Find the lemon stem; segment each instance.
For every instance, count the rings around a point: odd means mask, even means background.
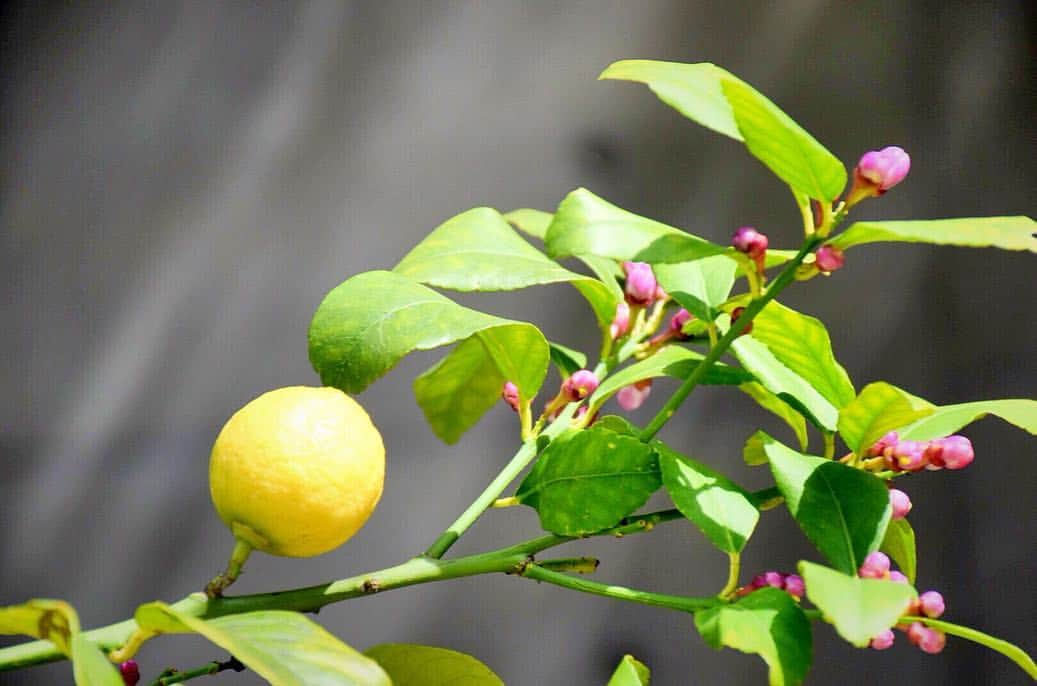
[[[231,554],[226,570],[207,584],[205,591],[207,597],[212,598],[220,597],[223,591],[236,581],[245,563],[253,550],[252,546],[247,542],[238,538]]]

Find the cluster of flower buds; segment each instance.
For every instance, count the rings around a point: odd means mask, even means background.
[[[139,666],[135,660],[129,660],[119,664],[119,671],[125,685],[128,686],[134,686],[139,682],[140,678]]]
[[[882,466],[894,471],[918,472],[923,469],[936,470],[946,468],[951,470],[964,469],[975,459],[974,450],[968,438],[960,435],[954,435],[929,441],[900,440],[897,432],[889,432],[865,452],[865,456],[869,458],[883,457]]]
[[[758,273],[763,273],[766,253],[769,243],[767,236],[753,227],[745,226],[736,230],[732,237],[731,244],[735,249],[753,259],[756,264]]]
[[[736,593],[739,596],[745,596],[761,588],[772,587],[785,591],[798,600],[804,596],[805,586],[802,577],[796,574],[786,574],[775,571],[767,571],[757,575],[746,585],[738,589]]]
[[[582,369],[575,372],[571,375],[562,383],[561,390],[561,394],[569,402],[581,400],[587,397],[595,391],[599,384],[599,380],[592,370]]]
[[[684,333],[683,329],[686,323],[692,319],[693,315],[685,309],[681,307],[670,319],[667,328],[649,340],[647,349],[653,350],[671,340],[688,340],[692,337]]]
[[[625,275],[625,292],[626,300],[630,305],[644,307],[651,304],[665,295],[658,285],[656,278],[650,265],[646,263],[626,261],[622,265]]]
[[[623,387],[617,394],[617,401],[621,408],[627,411],[635,410],[640,407],[649,396],[651,391],[652,383],[652,378],[641,380],[633,384]]]
[[[910,157],[901,147],[890,146],[880,150],[866,152],[860,159],[854,171],[854,180],[846,204],[851,207],[867,197],[877,197],[885,193],[904,179],[910,170]]]
[[[885,554],[879,551],[875,551],[866,556],[858,571],[858,576],[862,578],[877,579],[883,579],[903,583],[908,583],[907,577],[900,572],[895,570],[891,570],[891,562],[889,557]]]
[[[899,624],[897,628],[906,632],[909,641],[927,653],[934,654],[942,651],[947,639],[943,632],[926,626],[921,622],[915,622],[905,629]],[[891,570],[890,558],[883,553],[877,551],[868,555],[861,566],[858,573],[861,578],[884,579],[901,583],[908,583],[906,576],[895,570]],[[924,616],[933,619],[940,617],[945,612],[945,601],[938,591],[926,591],[912,601],[905,610],[904,615]],[[893,645],[895,635],[891,629],[887,629],[871,639],[870,646],[876,650],[885,650]]]

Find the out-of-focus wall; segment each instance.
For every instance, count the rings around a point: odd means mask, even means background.
[[[638,85],[594,80],[610,61],[631,57],[719,62],[768,94],[851,166],[863,150],[899,143],[913,154],[908,181],[857,215],[878,218],[1035,213],[1035,8],[1032,2],[681,2],[390,2],[224,3],[191,2],[15,3],[4,9],[0,146],[0,605],[38,596],[68,598],[89,627],[123,618],[140,602],[194,591],[221,568],[232,542],[210,507],[206,483],[208,447],[227,416],[249,399],[275,386],[317,383],[305,357],[307,321],[325,292],[352,273],[391,266],[440,221],[473,206],[553,208],[565,193],[581,184],[622,206],[722,242],[741,224],[757,225],[782,247],[795,243],[799,220],[786,190],[737,145],[687,122]],[[859,385],[884,378],[942,403],[1035,394],[1034,256],[994,251],[890,245],[856,249],[840,273],[793,290],[788,302],[828,322],[837,353]],[[687,616],[570,593],[503,576],[429,585],[335,606],[320,614],[322,624],[358,648],[389,640],[443,645],[476,654],[512,684],[597,684],[626,651],[652,666],[656,684],[761,684],[765,670],[757,659],[706,649]],[[1034,442],[1018,430],[989,419],[969,430],[979,457],[967,472],[932,474],[909,480],[921,555],[919,586],[944,590],[952,617],[1032,647],[1035,604]],[[302,562],[257,555],[234,591],[246,592],[316,583],[392,564],[423,549],[501,467],[515,434],[511,412],[498,408],[453,449],[434,440],[409,391],[412,377],[438,357],[416,354],[361,396],[388,441],[386,496],[366,528],[342,550]],[[955,639],[940,658],[901,645],[884,653],[851,649],[818,624],[813,683],[1022,684],[1026,677],[1004,658]],[[570,547],[603,558],[600,579],[680,593],[709,594],[722,584],[725,562],[689,525],[673,524],[646,536]],[[694,397],[666,431],[666,438],[755,486],[767,476],[740,465],[740,444],[763,416],[741,398],[710,390]],[[540,324],[550,337],[571,345],[594,346],[593,321],[574,292],[557,287],[462,301]],[[744,560],[747,575],[813,554],[785,513],[767,514]],[[455,549],[470,552],[535,534],[536,516],[518,508],[491,513]],[[198,640],[171,637],[147,646],[139,659],[147,673],[224,657]],[[67,664],[0,676],[3,684],[68,683]],[[246,673],[220,676],[222,683],[258,683]]]

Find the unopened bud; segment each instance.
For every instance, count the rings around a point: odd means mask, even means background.
[[[651,379],[647,379],[624,387],[617,394],[617,401],[621,408],[627,411],[633,411],[640,407],[649,396],[651,391]]]
[[[898,583],[909,583],[909,579],[902,573],[899,571],[893,570],[889,572],[889,580]]]
[[[832,272],[844,266],[845,258],[843,251],[834,245],[828,244],[824,244],[815,252],[815,264],[822,272]]]
[[[759,232],[753,227],[740,227],[733,235],[731,243],[734,248],[750,257],[755,259],[763,256],[766,252],[769,242],[767,236]]]
[[[897,443],[895,447],[886,453],[887,464],[892,469],[901,471],[916,472],[922,470],[928,463],[926,456],[927,443],[905,440]]]
[[[889,489],[889,496],[892,509],[892,519],[903,519],[912,510],[912,503],[908,495],[904,492],[898,489]]]
[[[930,442],[929,451],[933,461],[951,470],[963,469],[969,465],[975,458],[973,447],[969,439],[960,435],[954,435]]]
[[[919,640],[915,643],[922,651],[928,654],[938,654],[945,648],[946,642],[946,635],[941,631],[931,628],[925,627],[925,631],[921,633]]]
[[[921,614],[934,619],[939,617],[945,612],[945,602],[942,594],[936,591],[928,591],[919,595],[918,604],[918,608]]]
[[[599,382],[595,374],[591,370],[582,369],[575,372],[562,383],[562,393],[571,401],[583,400],[597,389]]]
[[[871,195],[877,196],[883,194],[902,181],[910,171],[910,157],[903,149],[897,146],[890,146],[880,150],[867,152],[860,159],[855,169],[855,188],[859,187]]]
[[[628,262],[623,262],[623,268],[626,275],[625,292],[628,302],[633,305],[645,306],[651,304],[656,296],[657,282],[650,265],[643,262]]]
[[[674,338],[681,340],[686,340],[690,337],[683,333],[683,328],[687,322],[693,318],[693,315],[685,309],[681,307],[671,318],[669,324],[669,329]]]
[[[884,454],[887,448],[891,449],[896,446],[899,441],[899,437],[897,432],[893,431],[888,433],[867,450],[865,454],[868,457],[876,457]]]
[[[866,556],[859,570],[859,575],[861,578],[884,579],[889,578],[890,567],[891,563],[889,557],[885,554],[878,551],[874,551]]]
[[[126,686],[135,686],[140,679],[139,667],[136,661],[132,660],[122,662],[119,666],[120,676],[121,674],[123,681]]]
[[[784,590],[797,599],[801,599],[805,593],[805,584],[803,578],[796,574],[788,574],[784,580]]]
[[[746,309],[743,307],[736,307],[731,312],[730,314],[731,322],[732,327],[735,323],[741,316]],[[753,326],[751,322],[744,330],[742,333],[746,335],[751,333]]]
[[[520,400],[518,387],[511,381],[504,382],[501,397],[511,409],[515,411],[519,411]]]
[[[895,633],[890,629],[886,629],[871,640],[869,646],[875,650],[885,650],[889,648],[894,644],[895,638]]]
[[[628,333],[630,324],[630,309],[627,301],[621,301],[617,304],[615,316],[609,327],[610,336],[612,340],[617,340]]]

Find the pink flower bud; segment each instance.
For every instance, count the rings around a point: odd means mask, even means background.
[[[845,262],[845,257],[843,251],[834,245],[828,244],[824,244],[815,252],[815,263],[819,270],[826,272],[831,272],[841,268]]]
[[[627,301],[622,301],[617,304],[615,317],[610,325],[609,332],[612,340],[616,340],[628,333],[630,322],[630,309]]]
[[[898,571],[894,570],[889,572],[889,580],[894,582],[901,583],[909,583],[909,579],[902,573]]]
[[[881,195],[902,181],[908,173],[910,168],[910,157],[902,148],[895,146],[890,146],[878,151],[869,151],[861,157],[855,169],[855,185],[871,186],[873,195]]]
[[[859,576],[863,578],[884,579],[888,578],[890,570],[890,560],[887,555],[879,551],[874,551],[866,556],[859,570]]]
[[[945,648],[946,642],[946,635],[941,631],[927,627],[920,639],[916,644],[922,651],[928,654],[938,654]]]
[[[686,340],[690,337],[683,333],[683,328],[686,323],[693,318],[693,315],[685,309],[681,307],[671,318],[669,324],[669,329],[674,338],[681,340]]]
[[[872,649],[879,650],[885,650],[889,648],[894,644],[895,638],[894,632],[890,629],[886,629],[872,639],[869,645]]]
[[[520,404],[519,391],[516,385],[512,381],[508,381],[503,385],[502,394],[502,398],[511,409],[517,412]]]
[[[744,307],[736,307],[731,311],[730,316],[732,326],[738,320],[743,313],[745,309]],[[743,335],[747,335],[751,333],[753,326],[751,322],[743,331]]]
[[[769,571],[757,575],[753,579],[750,584],[755,589],[763,588],[768,586],[780,589],[784,588],[784,575],[776,571]]]
[[[628,302],[633,305],[645,306],[651,304],[656,297],[657,281],[649,264],[642,262],[628,262],[622,263],[626,275],[625,292]]]
[[[562,393],[571,401],[576,401],[585,398],[595,391],[598,386],[599,382],[595,374],[591,370],[582,369],[575,372],[562,383]]]
[[[801,599],[805,593],[805,585],[802,577],[796,574],[788,574],[784,580],[784,587],[785,591],[797,599]]]
[[[917,646],[925,638],[926,634],[929,630],[925,625],[920,622],[915,622],[910,625],[906,631],[907,637],[912,644]]]
[[[120,674],[126,686],[135,686],[138,682],[140,678],[140,674],[138,664],[133,660],[129,660],[120,664],[119,667]]]
[[[892,508],[892,519],[903,519],[910,511],[912,507],[912,502],[906,493],[898,489],[889,489],[889,496]]]
[[[948,437],[934,441],[930,445],[936,444],[939,448],[936,460],[948,469],[954,470],[966,468],[974,459],[974,450],[969,439],[960,435],[953,435]]]
[[[891,449],[895,447],[899,441],[898,433],[893,431],[888,433],[866,451],[865,455],[868,457],[875,457],[884,454],[887,448]]]
[[[738,229],[732,236],[732,246],[737,250],[752,258],[758,258],[764,255],[768,247],[769,242],[767,236],[757,231],[755,228],[746,226]]]
[[[940,593],[935,591],[928,591],[919,595],[919,611],[926,616],[934,619],[939,617],[945,612],[945,603],[944,599]]]
[[[647,379],[624,387],[617,393],[617,400],[619,405],[626,411],[633,411],[640,407],[649,396],[651,391],[651,379]]]
[[[892,469],[904,471],[915,472],[922,470],[928,463],[925,453],[928,445],[922,442],[905,440],[899,442],[887,456],[887,463]]]

